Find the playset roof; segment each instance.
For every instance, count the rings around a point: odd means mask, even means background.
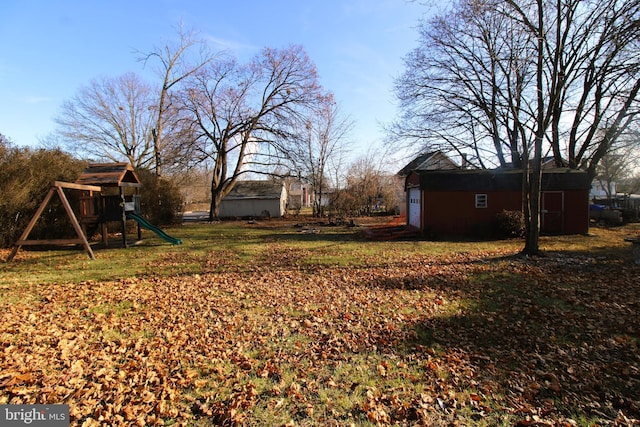
[[[92,185],[107,187],[140,187],[141,183],[133,168],[129,163],[123,162],[121,163],[100,163],[89,164],[76,181],[77,184]]]

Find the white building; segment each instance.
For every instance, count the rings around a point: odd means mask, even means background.
[[[248,218],[265,217],[280,217],[286,215],[287,201],[287,193],[283,183],[277,183],[270,181],[238,181],[231,192],[223,199],[220,205],[220,211],[219,216],[223,218],[228,217]]]

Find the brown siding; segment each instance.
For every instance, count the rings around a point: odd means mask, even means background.
[[[423,207],[423,227],[426,232],[434,232],[440,234],[472,234],[483,231],[483,228],[490,227],[496,215],[504,210],[513,210],[520,211],[522,207],[521,191],[423,191],[422,197]],[[589,221],[588,202],[588,190],[570,190],[564,191],[563,226],[562,234],[584,234],[588,232]],[[475,194],[487,194],[487,208],[475,208]]]
[[[425,191],[423,195],[424,208],[423,213],[423,222],[425,231],[431,231],[444,234],[473,234],[480,227],[490,226],[494,220],[496,214],[504,210],[521,210],[522,203],[520,191]],[[487,194],[487,208],[475,208],[475,194]]]
[[[589,230],[589,190],[573,190],[571,191],[565,191],[564,200],[565,207],[564,224],[564,234],[586,234]]]
[[[422,193],[422,220],[421,225],[424,232],[428,234],[485,234],[490,232],[497,214],[505,210],[521,211],[522,207],[522,171],[508,169],[488,171],[465,170],[451,171],[415,171],[409,174],[405,182],[405,189],[420,186]],[[549,234],[580,234],[588,232],[589,223],[588,200],[589,184],[586,173],[567,169],[544,170],[542,178],[541,219],[541,232]],[[475,208],[476,194],[487,194],[487,208]]]

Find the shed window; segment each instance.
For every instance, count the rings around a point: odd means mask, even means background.
[[[478,208],[487,208],[487,194],[476,194],[475,197],[475,207]]]

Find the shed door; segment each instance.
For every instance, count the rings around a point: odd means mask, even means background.
[[[409,206],[408,213],[409,225],[421,228],[421,192],[419,188],[410,188],[408,196],[409,198]]]
[[[563,223],[564,217],[564,193],[560,191],[554,191],[550,192],[543,192],[541,199],[542,203],[541,210],[541,231],[545,233],[556,234],[562,234],[564,231]]]

